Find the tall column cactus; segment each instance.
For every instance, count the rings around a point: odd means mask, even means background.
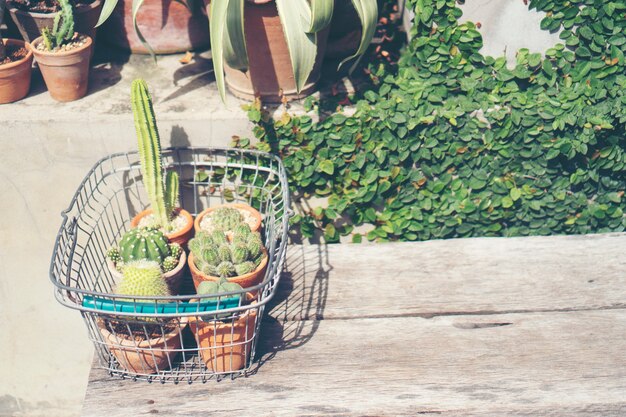
[[[144,185],[150,200],[156,224],[169,231],[170,226],[170,219],[178,197],[178,175],[175,171],[168,172],[166,180],[164,185],[160,140],[151,98],[146,82],[141,79],[135,79],[131,87],[131,102],[137,135],[140,158]]]

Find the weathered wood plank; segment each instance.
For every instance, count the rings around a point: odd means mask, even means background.
[[[626,307],[624,288],[626,284],[626,233],[577,236],[461,239],[438,241],[365,245],[289,246],[287,268],[273,304],[283,319],[382,317],[410,315],[473,314],[508,312],[601,309]]]
[[[445,316],[428,319],[417,317],[308,321],[281,321],[269,317],[264,324],[255,374],[247,378],[202,384],[178,385],[125,381],[106,378],[103,371],[92,372],[84,406],[84,416],[120,416],[154,414],[173,416],[209,415],[216,416],[290,416],[323,415],[357,416],[472,415],[482,416],[509,415],[526,416],[541,415],[556,416],[589,415],[622,416],[626,407],[626,310],[567,312],[510,314],[483,316]]]

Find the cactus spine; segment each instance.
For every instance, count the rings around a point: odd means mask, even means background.
[[[182,250],[179,244],[173,243],[169,244],[167,238],[159,229],[148,227],[138,227],[130,230],[124,234],[120,242],[119,247],[112,247],[107,252],[107,256],[116,266],[121,271],[124,265],[131,262],[144,259],[157,262],[164,272],[168,272],[174,269],[178,264]]]
[[[171,294],[167,285],[163,278],[161,270],[157,262],[146,260],[141,260],[127,263],[123,269],[123,278],[118,284],[116,290],[117,294],[132,296],[166,296]]]
[[[170,219],[178,197],[178,174],[174,172],[168,172],[164,185],[160,140],[151,97],[146,82],[141,79],[135,79],[131,87],[131,102],[135,123],[144,185],[150,200],[156,223],[166,230],[170,229]]]
[[[74,37],[74,21],[72,7],[68,0],[59,0],[59,4],[61,8],[60,12],[55,16],[52,30],[46,27],[43,28],[41,32],[43,38],[43,42],[46,50],[51,51]]]
[[[197,233],[195,238],[189,242],[189,247],[194,256],[194,265],[202,272],[207,275],[225,278],[244,275],[254,271],[259,265],[264,257],[263,246],[259,233],[253,233],[247,224],[241,223],[234,227],[232,241],[228,240],[224,231],[215,230],[211,232],[203,231]]]

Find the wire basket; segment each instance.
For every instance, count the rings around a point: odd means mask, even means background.
[[[63,305],[80,311],[102,367],[112,375],[137,379],[168,381],[191,381],[248,374],[253,361],[265,306],[275,293],[285,259],[289,217],[290,213],[287,176],[279,158],[263,152],[222,148],[173,148],[162,151],[164,168],[177,171],[180,178],[180,205],[195,216],[207,207],[230,202],[243,202],[257,209],[263,217],[263,239],[269,255],[263,281],[254,287],[203,297],[196,295],[189,275],[184,276],[179,295],[163,297],[122,296],[114,294],[116,279],[107,267],[106,250],[117,243],[128,228],[132,217],[146,208],[147,197],[143,187],[138,152],[113,154],[99,161],[82,181],[67,210],[62,213],[63,219],[55,244],[50,267],[50,277],[55,286],[55,297]]]

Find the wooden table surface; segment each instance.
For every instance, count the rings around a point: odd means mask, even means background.
[[[136,416],[154,414],[169,416],[419,416],[626,416],[626,234],[509,238],[483,238],[365,245],[289,246],[287,267],[263,325],[252,375],[246,378],[179,385],[112,379],[104,370],[92,369],[83,409],[84,416]]]

